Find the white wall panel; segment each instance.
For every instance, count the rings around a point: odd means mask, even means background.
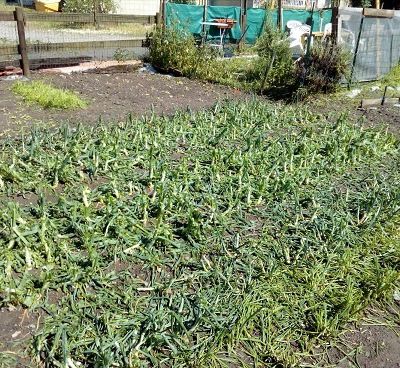
[[[123,14],[148,15],[155,15],[159,10],[160,4],[160,0],[115,0],[116,6],[117,4],[118,13]]]

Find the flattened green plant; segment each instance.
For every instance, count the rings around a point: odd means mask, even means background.
[[[23,98],[28,104],[37,104],[44,108],[67,109],[84,108],[88,106],[87,102],[79,96],[76,92],[64,89],[60,89],[42,81],[37,81],[25,82],[17,81],[12,86],[12,91]]]
[[[399,240],[400,166],[399,142],[390,134],[357,127],[342,117],[334,124],[303,109],[252,101],[219,105],[210,111],[178,113],[172,118],[154,116],[121,124],[75,129],[64,127],[56,131],[36,130],[20,141],[1,142],[0,153],[0,303],[45,311],[46,317],[32,342],[32,358],[43,365],[62,367],[258,367],[297,366],[313,347],[334,337],[372,301],[393,298],[393,288],[399,277],[400,244]]]

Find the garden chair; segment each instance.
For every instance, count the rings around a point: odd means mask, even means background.
[[[289,46],[294,56],[300,56],[304,54],[304,36],[309,35],[311,31],[311,27],[309,25],[303,24],[297,21],[290,21],[287,23],[287,27],[289,30],[289,36],[288,38],[289,42]]]

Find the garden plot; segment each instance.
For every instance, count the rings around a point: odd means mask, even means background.
[[[150,115],[154,112],[160,114],[170,115],[179,110],[189,109],[193,111],[211,107],[220,100],[228,99],[233,100],[243,98],[243,93],[222,86],[207,84],[182,78],[172,78],[164,75],[134,72],[135,73],[90,74],[74,73],[70,75],[33,73],[32,79],[39,80],[59,88],[74,91],[83,99],[88,102],[87,108],[64,111],[53,109],[43,109],[37,106],[28,105],[21,98],[17,98],[11,91],[14,81],[0,81],[0,136],[15,135],[23,128],[28,129],[38,124],[48,126],[58,126],[64,122],[68,122],[72,124],[95,124],[100,118],[109,122],[116,122],[125,120],[128,115],[139,117],[143,115]]]
[[[71,128],[66,126],[56,131],[36,130],[19,141],[3,141],[1,150],[0,273],[1,302],[3,306],[15,305],[44,313],[39,329],[30,342],[32,360],[57,366],[133,367],[138,366],[202,367],[298,365],[315,346],[336,336],[350,319],[354,318],[373,300],[392,300],[394,287],[399,275],[398,215],[400,199],[399,141],[390,134],[360,128],[342,118],[333,124],[306,110],[253,101],[218,105],[212,110],[195,113],[178,113],[172,118],[152,116],[142,120],[131,119],[118,125]]]

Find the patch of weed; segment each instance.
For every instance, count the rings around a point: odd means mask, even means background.
[[[384,86],[391,86],[400,87],[400,64],[396,66],[381,80],[381,84]]]
[[[87,107],[88,103],[77,95],[79,94],[72,91],[60,89],[41,81],[23,82],[19,81],[12,84],[12,91],[23,98],[28,103],[33,104],[37,104],[44,108],[68,109],[81,108]]]

